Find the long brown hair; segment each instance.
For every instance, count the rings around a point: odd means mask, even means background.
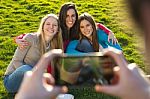
[[[84,13],[80,15],[78,21],[78,26],[77,24],[78,28],[78,32],[80,36],[80,40],[83,38],[88,38],[86,37],[81,33],[80,29],[80,25],[81,21],[86,20],[89,22],[91,23],[89,24],[91,24],[93,29],[92,38],[92,45],[95,51],[98,52],[99,50],[99,46],[97,38],[97,34],[95,22],[91,15],[87,13]]]
[[[78,15],[77,10],[74,3],[69,2],[64,4],[61,6],[61,7],[59,15],[60,26],[62,30],[62,33],[63,41],[68,40],[72,40],[80,38],[79,37],[79,35],[77,31],[77,25]],[[76,20],[73,26],[74,27],[69,28],[71,29],[69,31],[68,28],[66,25],[67,12],[69,9],[73,9],[75,12],[76,16]]]

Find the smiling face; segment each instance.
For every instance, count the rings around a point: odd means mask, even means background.
[[[66,22],[66,26],[69,28],[73,27],[74,24],[76,20],[76,14],[74,9],[69,9],[67,12]]]
[[[84,21],[83,19],[80,23],[80,30],[83,35],[89,38],[91,38],[93,31],[92,24],[88,21],[84,19]]]
[[[58,21],[54,18],[53,17],[49,17],[45,22],[43,26],[43,29],[45,37],[53,37],[58,31]]]

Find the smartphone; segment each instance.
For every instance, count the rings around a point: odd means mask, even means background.
[[[57,77],[56,81],[56,85],[60,86],[64,85],[69,86],[93,86],[96,84],[107,85],[111,84],[111,80],[112,80],[114,76],[113,69],[116,65],[114,61],[111,57],[105,56],[101,53],[103,52],[91,52],[93,53],[75,54],[66,54],[64,53],[60,58],[62,65],[57,68],[57,72],[59,79]]]

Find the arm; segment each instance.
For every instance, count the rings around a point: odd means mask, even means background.
[[[19,66],[23,65],[24,63],[24,59],[29,49],[32,45],[33,41],[32,36],[31,34],[27,34],[24,38],[24,40],[28,41],[30,44],[30,46],[28,46],[23,50],[21,50],[20,48],[16,48],[18,49],[16,50],[13,58],[14,63],[13,61],[14,66]],[[16,68],[17,68],[18,67],[16,67]]]
[[[29,42],[27,42],[27,41],[22,38],[24,38],[26,34],[22,34],[14,38],[14,42],[17,44],[20,49],[25,49],[28,45],[29,47]]]
[[[99,23],[97,23],[98,30],[99,29],[100,29],[104,31],[108,36],[108,41],[110,42],[111,40],[112,44],[114,44],[118,43],[118,42],[113,32],[105,26],[103,24]]]
[[[109,35],[109,34],[111,31],[111,30],[107,28],[107,27],[100,23],[97,23],[98,30],[99,29],[100,29],[104,31],[105,33]]]
[[[117,49],[122,50],[121,46],[118,44],[120,43],[114,44],[113,43],[108,41],[108,36],[103,30],[99,29],[97,29],[97,35],[99,44],[101,44],[103,48],[113,47]]]
[[[67,47],[66,52],[66,53],[73,54],[79,54],[84,52],[80,52],[76,50],[76,47],[79,41],[77,40],[73,40],[72,42],[71,40]]]

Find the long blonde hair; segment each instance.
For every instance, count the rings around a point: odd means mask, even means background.
[[[61,31],[60,26],[60,22],[59,24],[58,17],[56,15],[52,14],[50,14],[46,15],[46,16],[42,18],[38,31],[37,31],[39,39],[41,54],[42,56],[45,52],[46,54],[47,49],[46,51],[46,42],[44,34],[44,32],[43,28],[46,21],[49,17],[52,17],[57,20],[58,24],[58,31],[49,42],[50,46],[50,50],[53,49],[62,49],[63,51],[63,43]],[[58,67],[62,65],[62,62],[58,59],[56,58],[52,60],[51,63],[52,68],[54,69],[54,67],[60,68]],[[55,73],[53,74],[52,72],[53,77],[54,75],[57,77],[56,75],[57,75],[58,75],[56,71],[56,74]]]
[[[58,17],[54,14],[50,14],[46,15],[46,16],[42,18],[39,28],[37,32],[39,37],[40,46],[41,50],[41,52],[43,55],[46,51],[46,42],[44,34],[44,32],[43,28],[45,23],[48,18],[52,17],[57,20],[58,24],[58,31],[54,36],[52,39],[53,40],[49,40],[51,41],[49,42],[51,47],[49,48],[52,49],[63,49],[63,43],[61,31],[60,26],[60,22],[59,24]]]

